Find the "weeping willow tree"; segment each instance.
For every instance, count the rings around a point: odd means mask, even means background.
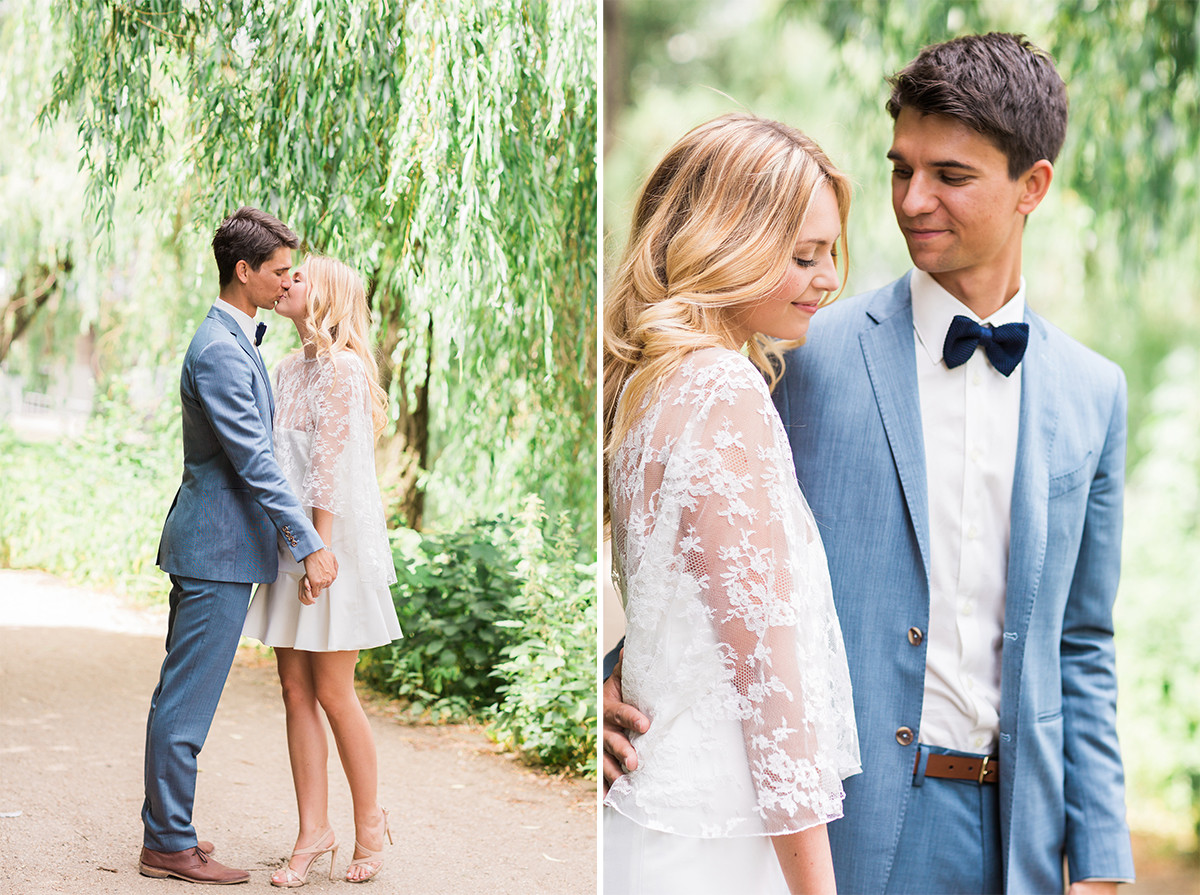
[[[572,512],[584,544],[592,542],[594,495],[596,120],[594,8],[583,0],[306,0],[288,5],[249,0],[154,0],[105,3],[67,0],[58,12],[65,31],[64,60],[40,120],[69,119],[77,126],[89,180],[88,201],[103,222],[120,227],[118,195],[128,183],[155,195],[174,194],[183,239],[204,240],[224,215],[241,204],[254,204],[290,223],[311,250],[336,255],[359,267],[368,279],[393,419],[384,479],[393,483],[398,510],[413,528],[422,522],[428,492],[441,519],[514,507],[525,493],[538,493],[551,511]]]

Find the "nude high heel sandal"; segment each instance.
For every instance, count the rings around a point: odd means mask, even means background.
[[[355,845],[355,851],[364,853],[362,857],[355,858],[348,867],[345,879],[347,882],[358,883],[365,882],[373,878],[382,869],[383,859],[382,848],[377,852],[363,846],[356,836]],[[357,866],[367,866],[370,870],[368,875],[359,879],[349,877],[350,870]],[[388,821],[388,812],[381,808],[384,824],[384,830],[389,844],[394,844]]]
[[[299,887],[305,885],[308,873],[317,859],[327,853],[331,853],[329,877],[331,881],[335,879],[334,868],[337,858],[338,847],[332,829],[328,828],[311,846],[297,849],[292,853],[292,857],[308,855],[312,856],[305,865],[302,872],[298,872],[291,867],[290,859],[280,870],[273,874],[270,881],[273,886],[286,888]],[[327,845],[321,845],[328,838],[333,840]],[[282,879],[277,879],[277,875],[282,872]]]

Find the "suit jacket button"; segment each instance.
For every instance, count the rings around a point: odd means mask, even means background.
[[[898,743],[903,746],[908,746],[913,742],[914,736],[913,732],[908,726],[903,726],[897,729],[895,736]]]
[[[924,634],[920,628],[914,626],[908,629],[907,635],[909,643],[914,646],[918,646],[923,642]]]

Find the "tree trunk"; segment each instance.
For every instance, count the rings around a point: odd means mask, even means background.
[[[15,288],[0,311],[0,364],[5,360],[12,344],[24,333],[40,311],[57,291],[59,273],[69,273],[72,265],[68,259],[60,262],[53,268],[41,263],[31,270],[26,270],[17,281]]]
[[[413,349],[407,348],[398,366],[391,361],[402,336],[403,307],[401,302],[397,308],[384,310],[385,328],[380,349],[380,365],[381,383],[390,394],[394,391],[399,412],[394,433],[383,437],[375,451],[386,515],[390,519],[396,518],[408,528],[419,530],[423,520],[426,494],[419,484],[420,476],[428,469],[430,408],[429,398],[433,355],[433,319],[428,322],[424,347],[424,371],[420,381],[412,385],[410,377]],[[374,286],[368,301],[374,298]]]

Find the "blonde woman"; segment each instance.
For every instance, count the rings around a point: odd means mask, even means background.
[[[604,877],[608,893],[835,893],[826,823],[842,816],[842,779],[860,770],[848,671],[819,533],[795,478],[788,441],[768,391],[781,374],[780,355],[803,340],[810,320],[839,288],[838,245],[843,247],[850,185],[813,141],[787,125],[739,113],[695,128],[668,151],[639,194],[627,250],[606,299],[604,332],[605,472],[615,576],[626,611],[626,636],[620,673],[623,699],[651,721],[645,732],[632,736],[638,765],[613,783],[605,802]]]
[[[278,580],[259,587],[249,608],[243,633],[274,647],[286,711],[288,745],[299,813],[299,831],[290,861],[270,878],[275,887],[300,887],[317,858],[329,852],[331,880],[339,846],[328,819],[327,743],[320,713],[328,719],[351,790],[356,830],[354,854],[345,879],[363,883],[381,870],[384,835],[390,839],[386,813],[377,803],[377,758],[369,723],[354,690],[354,672],[359,649],[384,645],[402,636],[388,586],[396,580],[374,465],[374,442],[386,419],[386,401],[368,339],[368,314],[362,278],[344,263],[325,257],[309,256],[295,273],[292,284],[274,310],[294,323],[303,348],[286,358],[276,370],[274,438],[276,458],[296,495],[311,512],[315,529],[339,560],[340,576],[327,590],[314,592],[288,550],[280,548]]]

